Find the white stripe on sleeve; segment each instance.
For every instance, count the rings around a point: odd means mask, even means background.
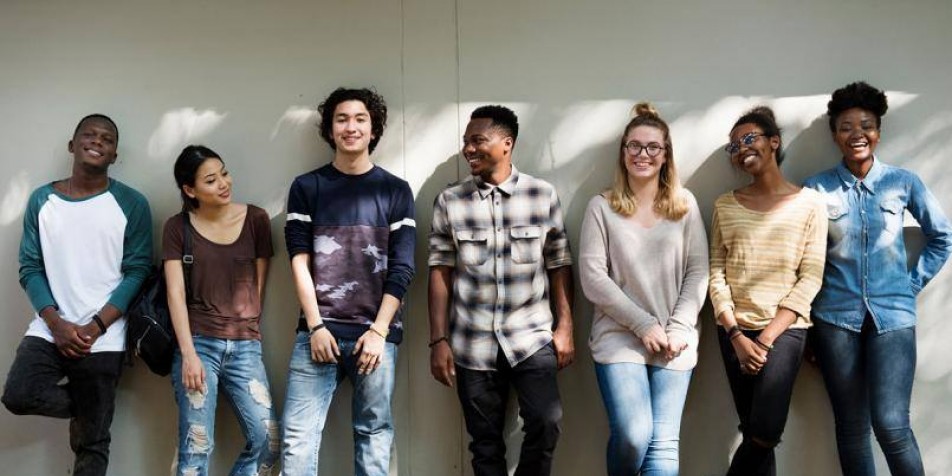
[[[411,218],[405,218],[401,220],[390,225],[390,231],[392,232],[397,230],[404,226],[414,227],[415,229],[416,224],[415,220]]]

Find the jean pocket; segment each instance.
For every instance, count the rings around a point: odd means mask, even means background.
[[[472,266],[478,266],[484,264],[488,258],[489,250],[488,242],[489,236],[489,230],[485,228],[475,228],[473,229],[464,229],[456,231],[456,239],[458,243],[460,261],[465,265]]]
[[[510,229],[512,259],[514,263],[523,264],[531,264],[539,261],[542,253],[541,244],[542,226],[529,225],[531,226],[515,226]]]
[[[892,199],[881,202],[880,206],[882,212],[884,229],[891,234],[897,234],[902,230],[903,218],[903,205],[899,200]]]

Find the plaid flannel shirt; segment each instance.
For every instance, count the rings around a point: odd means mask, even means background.
[[[450,342],[457,364],[471,370],[494,370],[497,354],[501,349],[511,366],[515,366],[551,341],[554,318],[549,304],[547,270],[573,264],[559,200],[553,185],[526,174],[520,174],[513,165],[510,177],[497,187],[486,183],[478,177],[447,187],[435,200],[431,232],[429,236],[429,266],[449,266],[455,268],[450,314]]]

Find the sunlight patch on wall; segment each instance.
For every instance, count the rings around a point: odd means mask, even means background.
[[[440,107],[436,111],[432,110],[433,106],[409,106],[404,113],[406,125],[406,150],[405,157],[407,173],[406,179],[415,195],[419,192],[423,185],[431,176],[436,169],[448,159],[459,153],[460,138],[456,137],[457,131],[457,106],[451,103]]]
[[[5,188],[6,191],[0,203],[0,225],[9,225],[18,219],[25,209],[31,188],[26,171],[21,171],[14,176],[8,179],[8,184]]]
[[[270,140],[273,142],[284,127],[290,127],[299,128],[307,126],[312,126],[316,128],[319,117],[317,112],[312,106],[301,106],[295,105],[288,108],[275,124],[270,135]]]
[[[548,137],[548,150],[551,154],[552,166],[556,168],[569,162],[585,154],[586,150],[598,144],[613,143],[618,140],[619,134],[632,115],[631,109],[634,103],[629,100],[610,100],[606,101],[586,101],[574,104],[561,113],[562,119],[552,130]]]
[[[150,158],[157,159],[165,159],[178,153],[181,148],[206,135],[220,125],[228,113],[219,113],[212,109],[198,110],[190,107],[170,111],[163,114],[160,124],[152,134],[148,142],[148,153]]]

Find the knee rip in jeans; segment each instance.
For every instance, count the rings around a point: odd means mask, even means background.
[[[188,430],[187,440],[188,442],[188,450],[192,453],[208,453],[210,449],[210,442],[208,436],[207,428],[203,425],[191,425]]]
[[[269,465],[260,465],[257,471],[257,476],[272,476],[274,467]]]
[[[257,403],[269,409],[272,407],[272,401],[268,387],[258,380],[253,378],[249,383],[249,390],[252,397]]]
[[[191,467],[183,470],[182,476],[199,476],[199,468],[195,467]]]
[[[757,437],[750,437],[750,441],[755,445],[765,449],[770,449],[776,447],[779,443],[779,441],[775,441],[771,442]]]
[[[280,434],[280,428],[276,420],[266,419],[268,420],[264,420],[264,424],[267,430],[268,448],[271,453],[276,454],[280,452],[281,441]],[[263,474],[259,470],[259,474]]]
[[[204,391],[196,390],[188,390],[186,394],[188,400],[190,405],[194,409],[200,409],[204,408],[205,403],[206,399],[206,395]]]

